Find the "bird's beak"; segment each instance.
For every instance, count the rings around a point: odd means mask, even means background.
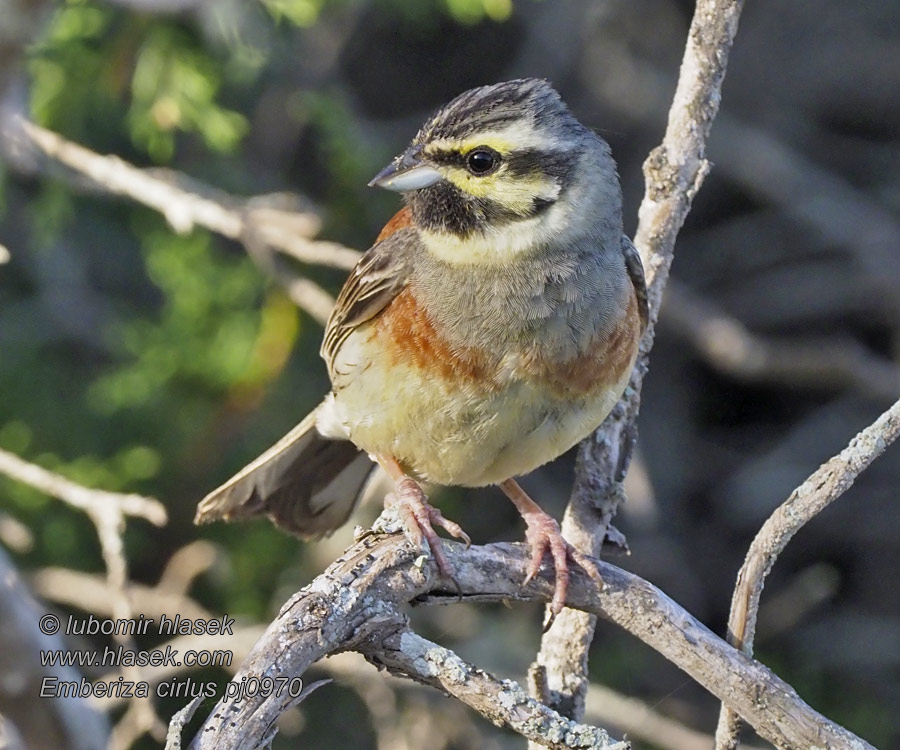
[[[427,187],[435,183],[443,177],[439,171],[422,161],[422,147],[418,145],[409,148],[375,176],[367,185],[381,187],[392,191],[403,192],[415,190]]]

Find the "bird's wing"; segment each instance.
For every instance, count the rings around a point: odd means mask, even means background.
[[[195,522],[206,523],[218,520],[235,520],[267,515],[282,529],[305,538],[315,538],[331,532],[343,524],[357,503],[362,486],[374,468],[368,457],[348,441],[324,439],[314,427],[320,406],[275,444],[224,484],[207,495],[198,506]]]
[[[362,486],[373,468],[369,458],[348,441],[328,439],[315,428],[324,403],[268,450],[201,501],[195,520],[202,523],[220,519],[229,520],[267,514],[282,528],[304,537],[318,537],[340,526],[354,508]],[[356,327],[378,315],[405,286],[407,279],[409,250],[417,240],[408,209],[402,209],[385,227],[370,250],[364,254],[344,284],[327,324],[321,351],[333,378],[332,363],[343,341]]]
[[[349,276],[340,292],[326,326],[320,353],[326,362],[330,375],[334,378],[333,365],[335,356],[345,340],[355,328],[378,315],[399,293],[406,285],[409,271],[408,252],[410,245],[416,241],[415,232],[410,228],[411,220],[408,208],[404,208],[394,216],[381,233],[372,248],[365,253]]]
[[[642,324],[641,329],[645,330],[649,321],[649,306],[648,295],[644,271],[641,258],[631,239],[623,235],[622,240],[622,250],[628,274],[632,282],[637,299],[639,312]]]

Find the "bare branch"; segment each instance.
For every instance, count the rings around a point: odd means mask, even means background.
[[[372,632],[354,646],[375,663],[391,671],[432,686],[461,701],[498,726],[507,726],[529,740],[541,746],[557,748],[582,748],[586,750],[628,750],[630,743],[613,741],[604,730],[577,723],[562,716],[528,695],[519,685],[510,680],[501,680],[482,670],[467,663],[449,649],[421,637],[408,628],[401,617],[379,622]]]
[[[607,588],[599,593],[593,583],[577,572],[573,577],[568,605],[612,620],[651,646],[740,713],[766,739],[783,748],[842,747],[860,750],[871,746],[810,708],[790,687],[762,665],[728,645],[650,583],[608,564],[598,563]],[[454,603],[458,596],[442,587],[433,562],[415,563],[420,554],[398,536],[369,536],[358,542],[307,587],[289,600],[258,642],[235,677],[299,677],[323,655],[348,648],[372,631],[372,622],[396,621],[398,608],[408,601]],[[553,585],[545,576],[524,588],[518,583],[524,575],[528,553],[522,545],[497,544],[466,549],[460,544],[444,543],[463,598],[499,600],[533,598],[549,601]],[[194,749],[245,747],[266,734],[286,704],[281,697],[260,695],[242,700],[222,698],[192,743]]]
[[[123,515],[141,518],[159,526],[165,525],[167,518],[165,507],[156,499],[135,494],[127,494],[87,488],[41,467],[23,460],[17,456],[0,448],[0,473],[54,497],[94,517],[103,515],[110,506]]]
[[[200,539],[189,543],[177,550],[168,560],[158,582],[158,589],[168,594],[186,594],[194,579],[210,569],[218,557],[219,551],[216,545],[206,540]]]
[[[691,729],[680,722],[658,712],[642,700],[624,695],[604,685],[592,684],[588,688],[585,705],[586,718],[621,730],[627,737],[644,740],[660,750],[709,750],[715,741],[711,735]],[[740,745],[745,750],[760,750],[747,745]]]
[[[820,388],[841,388],[851,386],[878,397],[894,400],[900,393],[900,367],[869,352],[854,340],[814,339],[775,341],[753,334],[740,322],[694,294],[680,283],[670,280],[664,304],[664,321],[684,337],[716,368],[728,374],[745,380],[787,383]]]
[[[283,275],[276,271],[276,277],[285,288],[291,300],[295,305],[304,310],[320,324],[324,326],[334,305],[334,298],[330,295],[317,284],[304,277]]]
[[[599,555],[606,530],[622,497],[621,482],[627,470],[636,438],[636,420],[640,404],[640,392],[662,297],[673,256],[675,240],[709,167],[705,157],[707,137],[718,110],[728,57],[736,33],[743,0],[698,0],[688,35],[681,69],[662,144],[652,151],[644,165],[646,192],[639,210],[639,223],[635,238],[647,274],[650,324],[642,342],[641,354],[625,396],[601,428],[580,444],[574,490],[561,527],[566,540],[587,554]],[[581,718],[587,682],[587,656],[596,623],[586,614],[564,611],[545,635],[535,663],[546,678],[546,685],[535,686],[559,709],[576,720]]]
[[[19,124],[26,137],[45,154],[71,169],[89,178],[105,191],[126,197],[161,213],[176,233],[183,234],[192,231],[195,226],[201,226],[238,242],[250,231],[259,234],[273,245],[305,263],[325,265],[348,270],[355,266],[359,253],[332,242],[301,241],[317,233],[320,226],[319,218],[310,212],[283,211],[260,204],[260,199],[243,200],[209,187],[194,179],[166,170],[150,170],[140,169],[113,155],[100,155],[55,133],[26,120],[21,120]]]
[[[309,239],[320,230],[320,221],[313,212],[300,210],[296,197],[281,194],[244,199],[229,195],[177,172],[158,169],[140,169],[113,155],[101,155],[14,114],[3,136],[13,144],[6,144],[6,149],[37,148],[40,152],[89,180],[92,186],[104,192],[129,198],[162,214],[175,232],[185,234],[200,226],[244,244],[254,262],[285,287],[293,302],[321,323],[326,321],[334,299],[318,285],[275,263],[270,256],[270,247],[302,263],[329,266],[346,270],[352,269],[360,256],[359,252],[336,243]]]
[[[648,278],[649,296],[653,320],[659,311],[663,290],[673,255],[675,239],[689,211],[693,199],[709,169],[705,156],[707,139],[714,119],[717,115],[729,52],[735,37],[743,0],[698,0],[691,24],[678,82],[662,144],[651,153],[644,165],[646,193],[639,209],[639,223],[634,242],[641,252]]]
[[[747,655],[752,655],[753,641],[760,598],[765,580],[779,554],[798,531],[810,520],[850,488],[858,475],[900,435],[900,400],[871,425],[857,435],[843,451],[829,460],[793,491],[789,497],[766,521],[752,543],[738,576],[730,612],[728,640]],[[716,733],[716,750],[732,750],[736,747],[740,726],[739,718],[727,705],[723,704]]]

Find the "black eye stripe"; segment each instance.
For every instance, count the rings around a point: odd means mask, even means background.
[[[457,150],[441,150],[439,151],[427,151],[427,159],[437,164],[465,168],[466,155]]]
[[[532,176],[536,174],[541,174],[562,180],[572,167],[575,156],[568,152],[531,149],[523,149],[512,152],[507,156],[506,161],[509,174],[516,176]]]
[[[557,150],[543,150],[531,148],[516,150],[511,152],[502,157],[508,174],[515,177],[543,174],[562,181],[571,168],[577,157],[576,153]],[[433,163],[467,169],[467,156],[478,148],[463,152],[455,149],[428,151],[428,157]]]

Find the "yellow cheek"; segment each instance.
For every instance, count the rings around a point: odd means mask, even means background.
[[[524,215],[529,213],[535,199],[553,200],[557,197],[560,188],[556,182],[537,176],[512,177],[506,174],[502,170],[492,175],[481,177],[474,176],[462,170],[451,169],[446,172],[446,178],[463,192],[476,197],[489,199],[498,203],[510,211]]]
[[[482,198],[486,197],[496,199],[497,187],[497,179],[496,175],[491,175],[483,177],[476,177],[464,171],[456,169],[450,169],[446,175],[447,179],[462,191],[470,195]]]

